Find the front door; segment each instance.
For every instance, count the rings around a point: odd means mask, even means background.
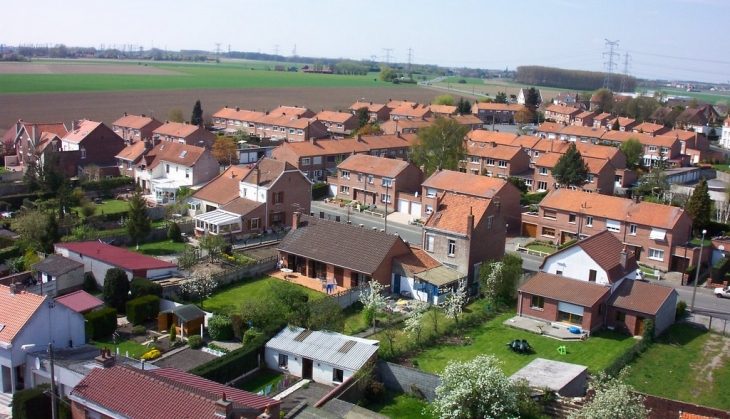
[[[344,286],[343,283],[344,273],[344,269],[340,267],[334,267],[334,276],[338,286]]]
[[[312,379],[313,366],[313,362],[312,359],[304,358],[302,358],[302,378],[305,379]]]
[[[642,336],[644,331],[644,318],[641,317],[637,317],[634,336]]]
[[[637,262],[641,260],[640,258],[642,249],[643,248],[639,246],[635,246],[634,249],[634,255]]]
[[[393,283],[392,285],[393,293],[398,294],[400,294],[400,290],[401,276],[399,275],[394,275]]]

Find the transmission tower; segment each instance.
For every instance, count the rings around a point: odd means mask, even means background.
[[[292,56],[295,57],[297,56],[297,46],[295,43],[294,46],[292,53]]]
[[[630,68],[629,59],[632,57],[630,56],[627,51],[624,55],[624,65],[623,74],[621,79],[620,92],[626,92],[627,90],[626,82],[629,75],[629,66]]]
[[[216,47],[216,57],[219,58],[220,54],[220,49],[221,43],[215,43]]]
[[[274,46],[274,55],[277,56],[279,55],[279,46],[280,45],[276,44]]]
[[[407,69],[407,73],[410,77],[411,74],[411,70],[412,54],[412,48],[409,47],[408,50],[408,56]]]
[[[390,54],[393,49],[391,48],[382,48],[383,51],[385,51],[385,60],[386,64],[389,64],[390,62]]]
[[[605,39],[607,48],[610,51],[602,53],[604,57],[608,56],[608,61],[604,63],[606,66],[606,72],[603,85],[602,87],[612,91],[612,74],[616,64],[614,61],[614,56],[619,56],[619,54],[614,50],[618,49],[618,40],[614,41],[610,41],[607,39]]]

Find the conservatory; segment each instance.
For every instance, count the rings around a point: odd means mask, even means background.
[[[216,235],[223,235],[236,234],[242,232],[242,216],[234,213],[219,209],[201,214],[195,216],[195,230],[201,234],[210,233]]]

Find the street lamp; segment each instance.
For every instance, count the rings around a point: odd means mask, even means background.
[[[692,295],[690,311],[694,314],[694,306],[696,293],[697,285],[699,278],[700,267],[701,263],[702,253],[706,231],[707,230],[702,230],[702,240],[700,248],[700,253],[698,261],[696,275],[693,286],[693,293]]]

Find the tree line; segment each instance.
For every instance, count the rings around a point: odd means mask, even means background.
[[[555,87],[574,90],[588,90],[592,91],[602,87],[605,77],[605,73],[577,70],[572,70],[549,67],[537,66],[521,66],[517,68],[515,75],[515,82],[530,85],[535,85],[549,87]],[[625,81],[627,91],[635,91],[637,82],[635,77],[628,76]],[[619,86],[623,75],[615,73],[612,77],[612,85]]]

